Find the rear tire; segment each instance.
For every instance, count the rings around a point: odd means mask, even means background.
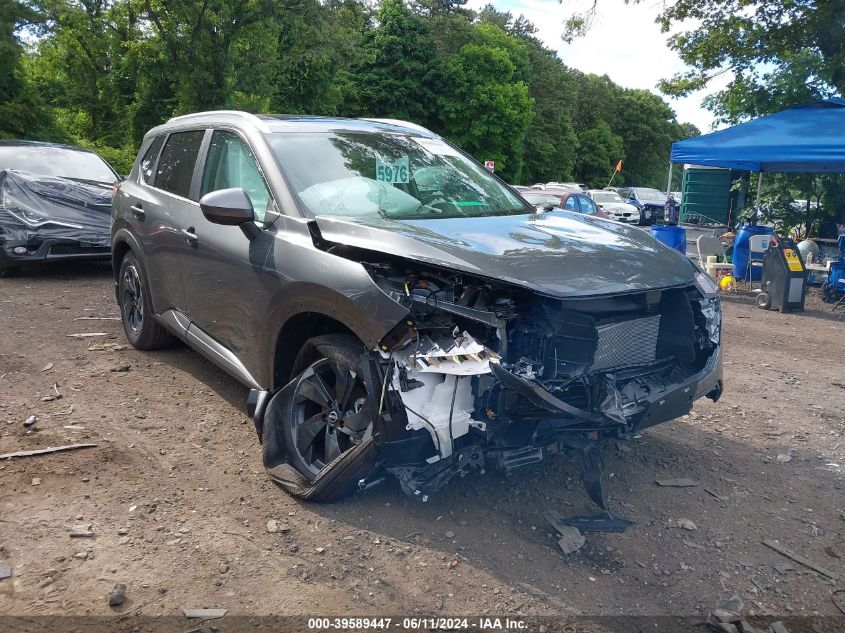
[[[373,472],[377,453],[373,437],[374,420],[378,404],[368,392],[359,367],[360,357],[366,350],[358,340],[349,335],[328,335],[308,339],[294,362],[294,379],[270,402],[265,418],[263,444],[265,466],[273,479],[295,497],[305,500],[321,502],[333,501],[353,492],[360,481]],[[279,458],[283,455],[287,464]]]
[[[771,298],[768,292],[762,291],[757,294],[756,300],[757,306],[762,309],[768,310],[771,306]]]
[[[142,350],[150,350],[159,349],[169,346],[173,341],[173,336],[166,330],[153,318],[150,297],[143,268],[134,253],[130,251],[126,254],[121,263],[118,279],[118,301],[121,312],[121,319],[127,339],[134,348]]]

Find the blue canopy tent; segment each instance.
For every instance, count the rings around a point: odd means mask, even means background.
[[[671,189],[672,166],[675,162],[758,172],[757,205],[763,172],[845,173],[845,99],[833,98],[792,108],[708,134],[672,143],[667,191]]]

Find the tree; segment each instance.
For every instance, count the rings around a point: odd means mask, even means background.
[[[360,91],[365,114],[411,120],[415,122],[426,123],[430,117],[434,99],[428,87],[429,76],[434,66],[435,50],[430,40],[428,29],[420,18],[412,13],[403,0],[384,0],[376,14],[378,25],[366,45],[372,61],[360,70]]]
[[[614,133],[605,121],[599,121],[595,127],[588,130],[579,136],[579,140],[582,150],[577,154],[575,170],[578,180],[598,188],[604,187],[611,176],[617,162],[624,159],[624,148],[622,138]]]
[[[37,14],[27,5],[17,0],[0,0],[0,138],[37,135],[37,131],[48,123],[37,95],[26,82],[24,66],[22,62],[23,49],[17,35],[20,28],[37,20]]]
[[[679,97],[702,87],[711,79],[726,72],[733,75],[729,85],[708,101],[708,106],[722,121],[731,122],[776,111],[790,105],[845,92],[845,2],[838,0],[680,0],[666,7],[659,18],[663,31],[668,32],[674,25],[692,22],[699,25],[670,37],[669,44],[692,69],[663,82],[660,87],[668,94]]]
[[[458,53],[444,58],[439,71],[436,91],[438,126],[442,133],[478,159],[496,161],[498,171],[507,179],[518,181],[521,176],[523,145],[525,134],[532,117],[532,103],[526,83],[516,78],[517,68],[508,50],[484,44],[472,44],[464,45]],[[483,40],[488,36],[483,33],[479,37]]]

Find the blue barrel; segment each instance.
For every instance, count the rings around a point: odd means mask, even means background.
[[[678,251],[682,254],[686,255],[686,231],[684,227],[672,225],[653,225],[650,230],[651,235],[664,244]]]
[[[773,227],[769,226],[760,226],[744,225],[739,228],[733,247],[732,262],[734,265],[735,274],[738,279],[743,279],[748,280],[748,265],[750,254],[749,241],[752,235],[773,235]],[[751,271],[751,276],[753,280],[761,280],[762,267],[752,267]]]

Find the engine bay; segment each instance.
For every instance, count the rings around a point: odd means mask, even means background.
[[[622,437],[690,410],[695,394],[694,384],[677,395],[661,415],[653,405],[701,372],[718,350],[721,323],[717,297],[707,297],[695,286],[582,299],[557,299],[498,282],[395,260],[363,264],[381,290],[408,309],[408,318],[385,336],[374,351],[382,378],[380,409],[386,419],[383,453],[391,470],[410,494],[428,494],[468,468],[489,465],[506,470],[535,462],[564,448],[567,438]]]

